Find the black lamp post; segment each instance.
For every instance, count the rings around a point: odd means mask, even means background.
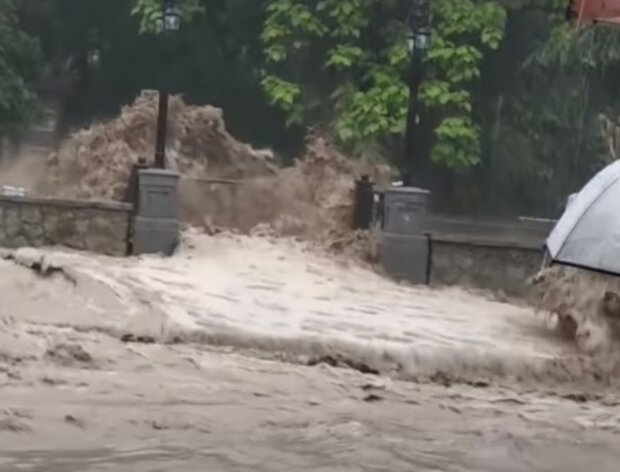
[[[408,76],[410,93],[404,147],[403,174],[403,185],[408,186],[413,185],[413,176],[414,170],[413,161],[419,154],[419,139],[417,139],[417,121],[419,106],[419,89],[424,77],[424,58],[429,46],[432,33],[432,21],[430,7],[428,0],[413,0],[412,8],[409,18],[410,31],[408,38],[408,43],[411,60],[410,70]]]
[[[158,118],[157,125],[156,147],[155,158],[155,167],[164,169],[166,164],[166,142],[169,92],[161,85],[159,92]],[[178,31],[180,27],[180,13],[177,5],[176,0],[163,0],[161,16],[157,20],[156,28],[158,33],[167,36],[174,32]]]

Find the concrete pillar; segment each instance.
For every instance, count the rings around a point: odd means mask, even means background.
[[[166,255],[172,255],[179,242],[180,224],[178,187],[179,175],[171,171],[159,169],[140,169],[138,183],[138,195],[134,220],[132,243],[132,251],[133,255],[160,253]]]
[[[381,262],[387,274],[397,279],[403,279],[418,285],[428,283],[430,250],[428,238],[425,234],[424,216],[426,213],[430,191],[413,187],[403,187],[386,190],[384,198],[384,212],[380,243],[380,256]]]

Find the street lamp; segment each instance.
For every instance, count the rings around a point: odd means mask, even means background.
[[[155,167],[163,169],[166,164],[166,142],[169,94],[165,86],[160,86],[159,95],[158,114],[156,144],[155,161]],[[180,26],[180,12],[176,0],[163,0],[161,15],[157,20],[156,28],[158,33],[163,34],[167,36],[179,30]]]
[[[419,139],[417,139],[417,121],[419,106],[419,89],[424,77],[424,56],[429,48],[432,32],[432,18],[428,0],[414,0],[408,21],[410,29],[408,36],[408,44],[411,57],[411,63],[408,78],[410,92],[406,128],[404,148],[403,177],[403,184],[410,187],[413,183],[413,159],[418,156]]]

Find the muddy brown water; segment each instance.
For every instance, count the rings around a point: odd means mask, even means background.
[[[198,448],[169,447],[122,450],[118,449],[42,451],[25,451],[1,454],[0,469],[6,472],[30,471],[37,472],[87,472],[110,471],[161,472],[169,471],[200,472],[205,470],[231,471],[287,472],[291,470],[302,471],[389,471],[502,472],[518,472],[551,471],[580,472],[587,470],[602,472],[616,472],[620,461],[620,450],[608,444],[587,443],[529,442],[507,438],[483,441],[454,437],[440,440],[417,433],[407,435],[404,431],[400,437],[356,438],[349,441],[328,439],[318,440],[292,436],[275,442],[257,441],[249,442],[242,438],[227,447],[211,447],[207,444]]]
[[[546,331],[545,320],[526,307],[514,306],[459,289],[432,290],[398,285],[362,268],[329,259],[295,243],[229,236],[210,238],[190,236],[174,259],[148,258],[120,260],[49,250],[23,250],[0,262],[0,471],[88,472],[93,471],[364,471],[547,472],[616,471],[620,462],[620,397],[614,388],[589,383],[567,374],[568,362],[579,358],[578,350]],[[314,356],[342,356],[359,363],[375,363],[381,375],[369,375],[319,362],[306,362]],[[55,275],[43,278],[28,267],[56,267]],[[419,373],[434,373],[430,379],[415,379]],[[128,342],[143,337],[153,343]]]

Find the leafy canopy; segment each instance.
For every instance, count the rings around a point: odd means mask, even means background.
[[[263,85],[272,102],[288,112],[290,122],[307,125],[322,123],[333,130],[341,143],[355,149],[364,149],[402,133],[406,124],[408,92],[406,77],[410,61],[407,45],[407,18],[410,2],[393,0],[268,0],[268,15],[262,36],[268,63]],[[434,20],[433,37],[427,60],[430,71],[421,91],[421,100],[439,119],[435,129],[436,143],[432,151],[432,159],[449,167],[467,167],[480,161],[480,136],[469,86],[480,76],[480,65],[485,53],[498,48],[502,40],[506,15],[504,7],[496,1],[450,0],[435,0],[432,4]]]
[[[39,53],[38,42],[20,29],[15,11],[15,6],[13,0],[0,0],[0,53],[0,130],[18,126],[27,122],[33,114],[35,107],[35,97],[30,88],[31,82],[36,76]]]

